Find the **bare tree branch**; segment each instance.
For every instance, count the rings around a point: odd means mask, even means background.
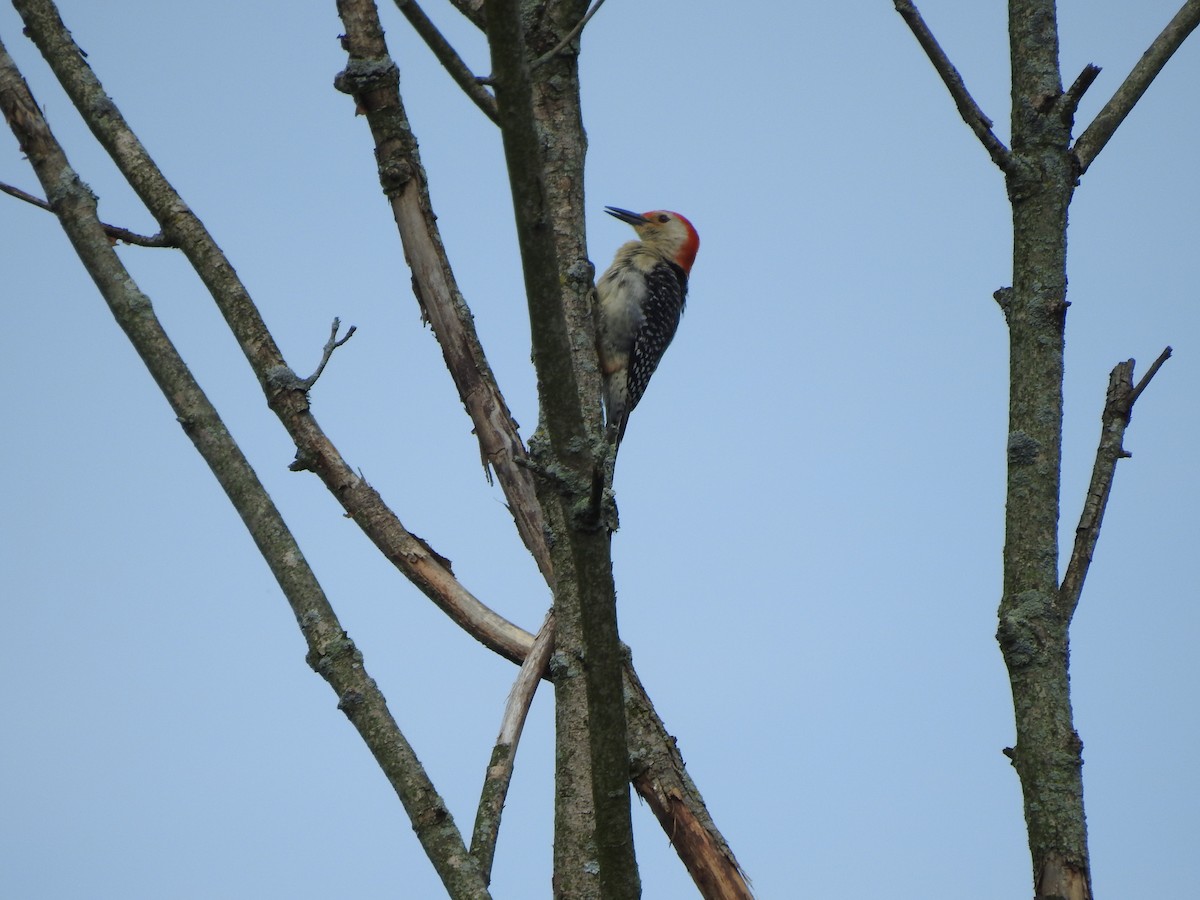
[[[518,663],[528,655],[535,637],[499,616],[470,594],[404,526],[369,484],[339,455],[311,414],[299,379],[288,367],[231,266],[202,225],[162,175],[85,63],[52,7],[31,1],[18,4],[30,33],[92,129],[169,236],[179,244],[214,297],[263,386],[269,403],[299,448],[294,468],[314,470],[346,511],[387,558],[468,633],[499,654]],[[721,848],[711,859],[695,855],[693,846],[681,843],[675,847],[706,898],[744,895],[707,892],[705,885],[740,879],[736,863],[683,768],[671,737],[627,664],[626,691],[628,709],[639,725],[630,735],[630,755],[648,766],[636,785],[671,835],[683,828],[705,830],[709,846]],[[446,324],[459,317],[469,325],[470,314],[457,291],[442,327],[434,325],[443,346],[460,343],[461,335]],[[480,433],[517,435],[501,397],[500,407],[484,417]],[[382,176],[403,181],[411,170],[404,154],[380,154]],[[361,59],[357,72],[390,67],[391,60]],[[517,473],[514,483],[531,476],[502,453],[497,471],[508,461]],[[419,295],[432,320],[437,303],[426,302],[433,292],[421,291]],[[472,399],[490,379],[490,369],[485,379],[469,390]],[[514,454],[525,454],[518,437],[508,448]],[[440,251],[440,240],[433,230],[426,239]],[[421,253],[418,269],[438,254]],[[409,207],[408,222],[419,220]],[[725,873],[714,881],[712,871]]]
[[[1010,679],[1017,739],[1011,760],[1021,784],[1035,895],[1083,900],[1090,897],[1090,868],[1083,798],[1081,742],[1074,728],[1070,698],[1068,624],[1057,611],[1064,354],[1066,311],[1066,223],[1078,171],[1069,151],[1072,119],[1063,103],[1056,0],[1010,0],[1008,10],[1011,80],[1012,162],[1004,174],[1013,214],[1013,283],[1002,295],[1010,345],[1008,447],[1003,575],[996,636]]]
[[[1169,59],[1200,22],[1200,0],[1187,0],[1171,21],[1153,42],[1121,85],[1074,144],[1073,151],[1078,160],[1080,175],[1087,170]]]
[[[1059,590],[1058,603],[1063,614],[1069,619],[1076,609],[1098,539],[1118,460],[1130,456],[1123,446],[1123,438],[1130,421],[1133,405],[1155,375],[1172,353],[1172,348],[1166,347],[1135,387],[1133,380],[1134,360],[1130,359],[1117,365],[1111,373],[1105,406],[1101,417],[1102,429],[1091,479],[1076,534],[1073,552]]]
[[[580,34],[582,30],[603,4],[605,0],[594,0],[593,4],[579,21],[564,37],[556,46],[533,62],[531,67],[535,68],[544,64],[559,54]]]
[[[631,772],[635,788],[653,812],[690,874],[704,900],[754,900],[748,881],[729,846],[710,817],[702,796],[687,771],[675,740],[666,733],[645,689],[631,665],[626,666],[626,688],[627,718],[631,746],[638,749],[631,756]]]
[[[487,90],[424,12],[415,0],[394,0],[395,4],[431,50],[455,82],[491,121],[497,122],[496,100]]]
[[[426,851],[452,897],[473,900],[489,897],[474,859],[468,855],[452,817],[390,713],[383,696],[363,665],[362,657],[342,627],[283,518],[154,315],[149,299],[141,292],[116,253],[97,215],[96,199],[71,168],[6,49],[0,43],[0,108],[35,170],[72,245],[189,436],[235,507],[277,580],[307,641],[309,665],[329,683],[339,698],[339,706],[363,738],[401,800]]]
[[[968,91],[960,74],[951,62],[924,21],[918,9],[910,0],[894,0],[895,8],[908,25],[948,89],[963,119],[980,140],[994,162],[1001,170],[1006,171],[1011,163],[1009,150],[993,133],[993,122],[986,116]]]
[[[552,610],[547,616],[530,652],[522,664],[508,700],[497,739],[485,777],[471,841],[471,854],[477,858],[484,882],[489,884],[503,807],[514,770],[516,750],[533,698],[541,679],[545,676],[547,665],[554,648],[554,624]]]
[[[556,478],[541,480],[539,496],[554,534],[556,657],[562,661],[555,678],[556,762],[554,875],[557,893],[569,897],[631,900],[641,894],[632,831],[621,649],[618,633],[609,537],[598,508],[591,505],[592,486],[603,477],[604,444],[600,435],[599,392],[592,396],[576,358],[586,355],[596,369],[594,326],[584,292],[566,274],[573,260],[560,254],[560,235],[567,235],[566,247],[582,240],[581,192],[563,207],[549,186],[555,177],[546,161],[542,138],[553,133],[556,156],[582,165],[582,129],[556,130],[536,98],[535,79],[556,78],[555,91],[571,108],[578,110],[578,83],[574,57],[532,73],[529,58],[540,40],[553,47],[563,39],[555,27],[568,16],[583,16],[586,6],[572,1],[547,5],[527,35],[520,0],[485,0],[493,73],[531,326],[532,354],[538,378],[544,468],[554,470]]]
[[[49,0],[15,0],[27,30],[88,125],[166,233],[179,246],[215,300],[262,386],[268,402],[299,449],[293,468],[314,471],[346,511],[388,559],[459,626],[494,651],[516,662],[523,660],[534,638],[472,596],[421,542],[411,535],[374,489],[347,464],[312,415],[302,380],[290,369],[234,269],[201,222],[172,187],[127,124],[74,43]]]
[[[329,338],[323,348],[322,357],[317,367],[311,375],[299,381],[299,386],[305,391],[311,390],[323,372],[331,357],[334,350],[343,345],[356,333],[356,326],[351,326],[343,338],[338,339],[337,335],[340,328],[340,319],[335,317],[331,326]]]
[[[491,370],[474,325],[474,319],[456,283],[434,216],[416,139],[411,130],[399,90],[398,71],[390,57],[373,0],[342,0],[338,6],[346,31],[344,43],[349,63],[335,84],[352,95],[366,118],[374,139],[381,184],[388,197],[413,276],[413,290],[439,342],[448,369],[474,427],[484,461],[496,473],[520,535],[551,588],[554,583],[544,517],[529,468],[520,464],[527,459],[526,449]]]
[[[168,241],[160,232],[153,236],[147,236],[136,233],[122,227],[100,223],[111,241],[153,248],[172,248],[176,246]],[[46,211],[53,212],[49,203],[12,185],[0,182],[0,191],[34,206]]]
[[[486,31],[486,19],[483,0],[450,0],[450,3],[466,18],[481,30]]]
[[[1082,98],[1101,72],[1100,67],[1089,63],[1084,68],[1063,97],[1063,113],[1073,119]]]

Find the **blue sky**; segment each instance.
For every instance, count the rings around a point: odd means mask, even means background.
[[[590,253],[600,268],[631,233],[602,207],[679,209],[703,237],[680,334],[630,424],[616,479],[622,527],[613,540],[622,634],[664,721],[760,896],[1009,898],[1030,893],[1018,781],[1000,750],[1014,741],[1008,681],[994,638],[1003,519],[1008,337],[991,292],[1011,282],[1009,214],[1002,181],[889,2],[729,4],[608,2],[584,33],[583,64]],[[440,897],[440,887],[393,793],[305,657],[291,614],[240,523],[100,300],[51,215],[0,197],[6,350],[1,354],[4,492],[0,569],[7,625],[0,804],[0,895],[15,897]],[[63,16],[129,122],[232,259],[296,371],[312,370],[334,315],[359,329],[313,390],[314,412],[344,454],[476,594],[512,620],[535,629],[550,601],[495,488],[486,486],[473,436],[430,332],[421,326],[390,213],[377,185],[368,130],[331,81],[344,64],[334,4],[63,0]],[[1136,408],[1093,567],[1073,628],[1073,683],[1097,893],[1116,897],[1185,895],[1199,878],[1195,635],[1200,626],[1196,570],[1200,368],[1197,125],[1200,43],[1180,50],[1087,174],[1072,205],[1062,535],[1071,540],[1090,472],[1109,369],[1133,356],[1141,373],[1167,343],[1176,351]],[[312,476],[287,471],[293,451],[210,300],[176,253],[123,246],[119,251],[283,512],[422,761],[466,829],[515,669],[466,637],[379,557]],[[526,434],[537,419],[527,322],[498,133],[456,89],[386,3],[385,24],[448,249],[500,384]],[[497,856],[495,897],[549,895],[553,708],[543,693],[524,736]],[[1079,112],[1086,125],[1176,9],[1171,1],[1060,3],[1064,80],[1092,61],[1104,68]],[[154,224],[94,144],[6,6],[0,32],[109,222],[152,233]],[[919,7],[1007,141],[1007,48],[1003,6],[926,1]],[[634,812],[646,898],[692,897],[690,882],[648,809]],[[450,8],[428,7],[477,72],[488,68],[485,44]],[[0,179],[33,190],[37,184],[11,139],[0,138]]]

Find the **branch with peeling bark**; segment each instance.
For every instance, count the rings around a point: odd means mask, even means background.
[[[422,312],[432,326],[448,369],[472,423],[485,466],[495,472],[520,535],[549,584],[553,587],[553,569],[547,544],[544,517],[528,467],[521,465],[528,454],[490,367],[475,329],[472,315],[459,289],[437,226],[418,149],[399,91],[398,71],[389,54],[375,4],[369,0],[343,0],[337,5],[346,31],[343,40],[349,63],[336,82],[339,89],[351,94],[371,129],[381,182],[393,212]]]
[[[388,77],[360,84],[340,83],[343,89],[350,88],[374,135],[381,179],[391,201],[406,252],[413,262],[414,286],[423,310],[429,316],[478,437],[490,459],[522,529],[519,510],[540,510],[524,460],[524,449],[483,356],[470,312],[454,284],[430,206],[424,175],[396,83]],[[674,843],[678,853],[706,898],[742,898],[751,896],[732,853],[705,808],[702,797],[687,774],[672,737],[654,711],[631,666],[625,666],[626,719],[630,722],[629,754],[640,763],[634,785],[670,834],[704,835],[702,840]],[[341,4],[351,69],[389,74],[394,69],[370,0],[348,0]],[[482,27],[482,4],[464,2],[455,4]],[[521,533],[532,550],[545,530]],[[389,172],[404,172],[403,184],[390,184],[386,179]],[[455,348],[470,348],[455,358],[450,354]],[[539,643],[550,637],[544,627],[538,638]],[[511,447],[514,457],[502,451]]]
[[[676,849],[705,897],[747,897],[751,895],[734,857],[705,808],[702,798],[687,774],[673,740],[654,711],[631,666],[626,665],[626,720],[637,725],[629,734],[630,756],[641,761],[634,784],[670,835],[686,833],[705,836],[699,840],[675,842]],[[381,173],[403,170],[416,184],[403,184],[395,194],[384,184],[394,205],[403,204],[408,214],[395,214],[407,252],[423,247],[437,255],[435,261],[413,266],[414,282],[423,310],[435,321],[435,331],[443,345],[479,347],[472,319],[451,279],[442,279],[438,273],[449,273],[429,204],[424,175],[399,94],[388,76],[386,87],[380,80],[354,92],[358,108],[365,112],[375,138]],[[499,395],[488,368],[456,365],[446,358],[465,405],[471,414],[481,443],[488,441],[499,426],[505,446],[521,446],[510,417],[478,417],[471,404],[479,396]],[[343,13],[354,13],[347,21],[347,48],[352,62],[377,71],[390,71],[391,65],[381,31],[370,15],[373,4],[363,1],[343,4]],[[516,471],[497,466],[497,476],[512,504],[514,496],[532,498],[523,466]],[[478,24],[482,24],[481,3],[468,10]],[[513,490],[508,486],[513,475],[521,477]],[[380,65],[366,65],[368,60],[387,61]],[[539,643],[548,636],[544,629],[538,636]],[[482,360],[482,348],[472,354]]]
[[[1117,365],[1111,372],[1105,405],[1101,418],[1101,436],[1090,482],[1076,534],[1076,538],[1071,558],[1059,589],[1058,604],[1063,614],[1069,619],[1076,609],[1099,536],[1118,461],[1130,455],[1124,448],[1123,439],[1130,420],[1134,404],[1172,353],[1172,348],[1167,346],[1135,386],[1133,380],[1134,360],[1130,359]]]

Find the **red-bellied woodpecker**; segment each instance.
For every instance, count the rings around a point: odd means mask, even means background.
[[[641,214],[606,206],[607,213],[633,226],[641,240],[628,242],[618,249],[614,261],[597,282],[598,308],[598,350],[604,382],[604,402],[609,435],[620,445],[631,413],[643,395],[649,381],[676,332],[685,303],[689,274],[699,246],[699,236],[689,220],[677,213],[660,209]]]

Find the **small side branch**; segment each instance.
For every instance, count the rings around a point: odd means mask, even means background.
[[[532,64],[532,68],[539,67],[562,53],[579,34],[603,4],[605,0],[595,0],[591,6],[580,20],[554,48],[537,59]]]
[[[1200,22],[1200,0],[1188,0],[1146,51],[1122,84],[1075,143],[1073,150],[1078,160],[1080,174],[1086,171],[1169,59]]]
[[[428,17],[415,0],[394,0],[395,4],[416,32],[424,41],[455,82],[487,117],[495,124],[498,120],[495,98],[484,87],[482,81],[475,76],[463,60]]]
[[[1063,113],[1072,119],[1083,96],[1101,72],[1101,68],[1089,62],[1084,68],[1068,90],[1064,93],[1063,102]]]
[[[101,226],[112,243],[121,242],[132,245],[156,248],[176,248],[177,244],[169,240],[160,232],[152,236],[147,236],[136,233],[122,227],[101,223]],[[13,197],[46,211],[53,212],[49,203],[12,185],[0,181],[0,191]]]
[[[547,616],[528,655],[522,664],[508,700],[497,739],[485,777],[472,836],[470,853],[476,859],[485,884],[489,884],[502,812],[515,766],[516,751],[535,692],[545,672],[554,647],[554,615],[552,610]]]
[[[305,379],[300,380],[298,387],[306,392],[310,390],[322,374],[334,351],[348,341],[356,331],[356,326],[351,326],[343,338],[338,339],[337,335],[340,328],[340,319],[335,317],[331,325],[330,336],[323,349],[322,357],[315,371]]]
[[[1112,371],[1102,418],[1102,431],[1091,480],[1076,534],[1076,540],[1070,561],[1059,590],[1059,606],[1069,619],[1076,609],[1099,535],[1115,472],[1117,461],[1130,455],[1123,447],[1123,438],[1129,423],[1134,403],[1172,353],[1172,347],[1166,347],[1137,384],[1133,383],[1134,360],[1130,359],[1117,365]]]
[[[996,136],[993,130],[993,122],[986,116],[968,91],[961,76],[942,49],[913,3],[908,0],[894,0],[895,8],[909,27],[947,87],[963,119],[980,140],[994,162],[1004,172],[1010,165],[1010,151]]]

